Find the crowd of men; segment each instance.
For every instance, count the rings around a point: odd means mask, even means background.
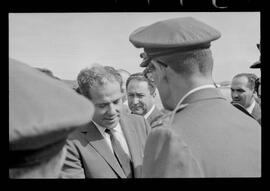
[[[261,94],[260,79],[253,74],[243,73],[234,76],[231,83],[231,91],[232,103],[226,100],[212,79],[212,73],[214,62],[210,48],[211,42],[220,38],[222,34],[212,27],[191,17],[184,17],[160,21],[137,29],[129,35],[129,41],[137,48],[143,48],[141,67],[146,68],[141,72],[132,74],[125,70],[97,64],[89,68],[82,69],[77,76],[78,87],[75,91],[65,85],[59,78],[55,78],[50,72],[31,67],[13,59],[9,60],[10,99],[9,126],[9,148],[10,152],[9,177],[14,178],[170,178],[203,177],[261,177]],[[158,108],[155,104],[155,97],[158,92],[164,108]],[[259,61],[252,68],[262,68]]]

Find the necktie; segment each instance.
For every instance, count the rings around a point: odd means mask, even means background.
[[[111,143],[113,148],[114,154],[116,156],[117,160],[122,168],[124,172],[128,179],[133,177],[131,160],[130,160],[128,156],[124,151],[120,143],[117,139],[113,130],[106,129],[105,132],[109,134],[110,136]]]

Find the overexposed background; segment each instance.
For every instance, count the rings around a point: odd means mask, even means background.
[[[214,27],[222,33],[221,38],[213,42],[211,47],[214,58],[214,66],[213,77],[216,82],[226,81],[230,81],[235,74],[242,72],[251,72],[260,77],[260,71],[257,69],[250,69],[249,66],[259,59],[260,53],[255,45],[260,42],[260,12],[179,12],[125,13],[105,13],[9,13],[9,56],[23,62],[35,67],[47,68],[52,71],[54,75],[62,79],[75,80],[80,70],[93,64],[97,63],[125,69],[132,73],[143,71],[139,66],[141,59],[138,55],[143,51],[135,48],[129,41],[129,34],[139,27],[151,24],[158,21],[171,18],[191,16],[204,22]]]

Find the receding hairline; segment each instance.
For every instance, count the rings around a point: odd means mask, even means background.
[[[235,75],[233,78],[232,82],[236,79],[241,79],[239,78],[246,79],[246,84],[245,84],[250,90],[251,88],[251,90],[255,88],[255,82],[257,78],[257,76],[255,74],[251,73],[242,73]]]
[[[131,81],[135,81],[136,80],[138,82],[144,82],[146,83],[151,95],[153,95],[154,91],[155,93],[156,88],[155,84],[150,82],[148,79],[144,77],[142,73],[135,73],[131,75],[127,80],[126,84],[126,88],[127,88]]]

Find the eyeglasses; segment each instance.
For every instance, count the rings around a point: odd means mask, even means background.
[[[153,71],[154,71],[156,70],[154,64],[152,63],[152,59],[150,62],[143,72],[144,77],[148,79],[149,79],[149,80],[154,82],[153,75],[152,77]],[[167,67],[167,65],[161,61],[157,60],[154,61],[156,62],[164,67]]]

